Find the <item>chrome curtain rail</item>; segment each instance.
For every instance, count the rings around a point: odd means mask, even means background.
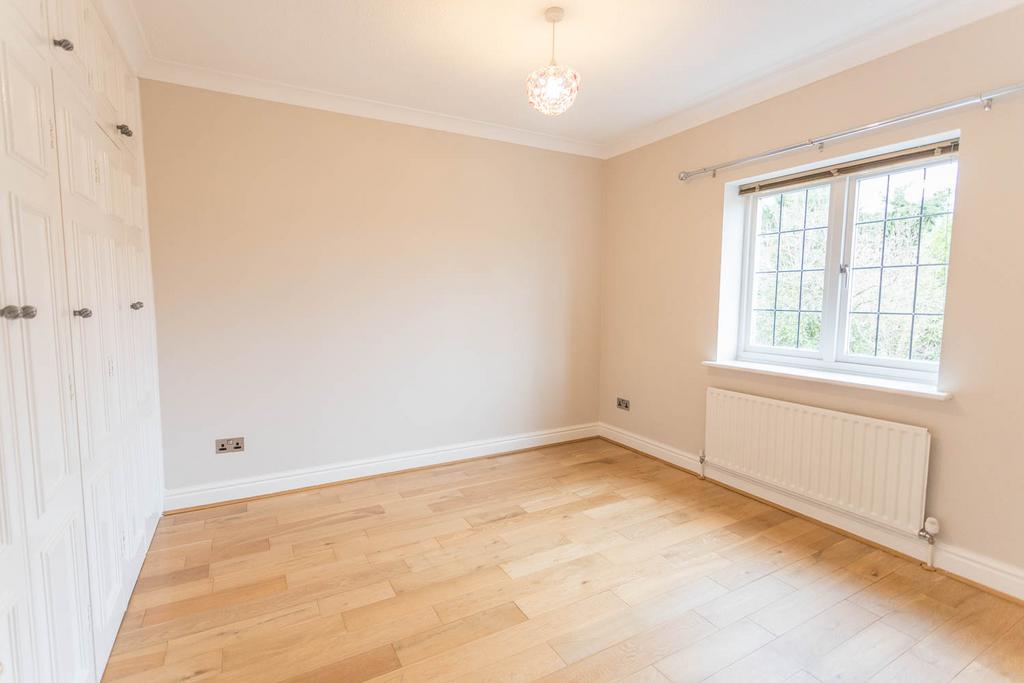
[[[822,148],[825,143],[861,134],[889,126],[973,105],[984,105],[986,110],[990,109],[992,101],[996,98],[1024,90],[1024,83],[1018,83],[989,91],[981,94],[896,116],[832,134],[814,138],[799,143],[777,148],[753,155],[689,171],[683,171],[678,174],[679,181],[686,181],[692,178],[709,174],[715,175],[720,170],[789,153],[798,150],[814,147]]]

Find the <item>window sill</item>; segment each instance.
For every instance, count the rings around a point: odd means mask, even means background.
[[[908,381],[858,375],[754,362],[730,360],[728,361],[704,361],[703,365],[710,367],[772,376],[787,377],[814,382],[873,390],[902,395],[941,401],[950,400],[952,393],[940,391],[933,385]]]

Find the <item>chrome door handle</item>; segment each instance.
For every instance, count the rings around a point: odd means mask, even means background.
[[[53,45],[57,46],[64,50],[69,52],[74,50],[74,43],[66,38],[64,39],[53,39]]]
[[[88,318],[92,316],[93,312],[88,308],[82,308],[73,311],[73,315],[79,317],[84,318]]]
[[[20,318],[22,315],[22,309],[17,306],[11,305],[0,308],[0,316],[9,320],[14,320]]]
[[[140,301],[137,301],[130,304],[130,308],[133,310],[139,310],[143,308],[144,307],[144,303]]]
[[[33,319],[37,317],[37,308],[30,305],[25,305],[27,306],[22,306],[20,310],[22,318],[29,319]]]

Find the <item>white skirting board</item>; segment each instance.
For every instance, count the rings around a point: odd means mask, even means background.
[[[705,474],[707,478],[751,494],[912,557],[924,560],[927,552],[927,543],[870,524],[846,514],[752,480],[731,473],[716,470],[712,463],[706,463]],[[1019,599],[1024,599],[1024,569],[937,540],[935,550],[935,567]],[[698,474],[700,472],[699,456],[605,423],[598,423],[598,435]]]
[[[376,458],[334,464],[321,467],[298,469],[266,475],[171,489],[165,493],[165,511],[240,499],[382,474],[548,445],[598,436],[598,427],[596,422],[560,428],[455,444],[435,448],[404,452]]]
[[[168,490],[165,499],[165,511],[245,498],[379,474],[388,473],[598,436],[614,441],[695,473],[700,472],[699,460],[696,455],[605,423],[591,423],[562,428],[463,443],[437,448],[405,452],[379,458],[283,472],[268,475]],[[916,558],[924,559],[926,544],[868,524],[816,504],[713,468],[708,466],[706,473],[709,479],[743,490],[782,506]],[[954,546],[936,542],[935,563],[939,568],[1017,598],[1024,599],[1024,569]]]

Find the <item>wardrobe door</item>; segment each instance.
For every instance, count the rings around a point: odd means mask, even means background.
[[[49,144],[48,133],[40,139],[39,116],[44,116],[45,99],[31,55],[23,54],[24,46],[8,25],[0,28],[0,92],[10,92],[16,98],[0,100],[0,132],[2,144],[0,159],[0,305],[0,680],[35,680],[32,631],[29,606],[28,558],[23,513],[21,461],[16,429],[18,418],[14,401],[22,402],[24,398],[20,384],[15,378],[21,351],[20,297],[12,241],[12,209],[24,192],[22,187],[14,185],[13,179],[30,168],[35,177],[45,178],[52,165],[45,147]],[[26,111],[22,113],[11,107],[15,102],[24,103]],[[15,137],[11,134],[18,129],[28,132],[28,137]],[[15,306],[19,315],[11,319],[9,306]],[[31,134],[34,129],[37,137],[33,140]]]
[[[49,68],[41,56],[30,50],[9,25],[1,28],[0,78],[3,82],[3,148],[0,160],[0,258],[2,262],[5,361],[3,386],[9,388],[5,456],[18,472],[22,511],[20,543],[24,546],[29,579],[31,629],[15,628],[22,642],[31,638],[37,679],[63,683],[94,680],[95,675],[90,626],[82,496],[69,339],[72,315],[68,302],[53,121],[52,83]],[[2,649],[13,649],[8,641]]]
[[[124,499],[127,483],[123,470],[125,412],[122,397],[124,367],[120,341],[122,287],[118,272],[124,231],[116,216],[123,192],[116,164],[117,150],[95,123],[90,110],[84,107],[76,93],[60,79],[55,80],[55,92],[60,151],[64,225],[68,243],[67,260],[72,307],[77,311],[71,331],[79,402],[78,419],[82,456],[81,469],[85,506],[95,654],[97,661],[106,661],[122,615],[125,589],[124,556],[129,540]]]
[[[0,244],[0,392],[0,681],[36,681],[29,600],[28,559],[23,513],[21,460],[16,430],[18,419],[15,403],[25,400],[20,384],[15,378],[22,343],[20,317],[8,318],[4,314],[10,315],[8,306],[20,306],[15,255],[10,247],[13,243],[11,210],[24,191],[13,183],[14,173],[22,171],[22,166],[34,167],[34,173],[47,174],[47,138],[30,143],[11,137],[12,110],[4,100],[0,113],[3,153],[0,159]],[[28,72],[20,65],[25,57],[8,28],[0,31],[0,87],[22,93],[32,85],[33,75],[30,63]],[[21,88],[13,88],[12,77],[22,80]],[[21,128],[32,129],[31,125],[22,124]]]
[[[124,420],[123,478],[126,483],[123,493],[124,522],[126,573],[133,574],[138,571],[145,549],[143,545],[147,523],[149,487],[144,478],[152,476],[145,453],[146,371],[145,322],[150,312],[139,289],[139,271],[146,256],[138,230],[133,224],[133,203],[132,172],[134,160],[131,154],[116,150],[110,154],[110,176],[116,180],[116,199],[112,216],[121,226],[117,268],[117,302],[119,329],[118,336],[122,367],[120,390]]]

